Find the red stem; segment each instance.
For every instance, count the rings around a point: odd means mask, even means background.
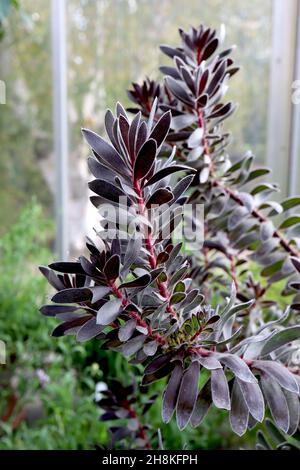
[[[155,253],[154,246],[151,234],[147,229],[147,233],[145,237],[145,244],[149,255],[148,257],[151,269],[155,269],[157,266],[157,258]],[[173,307],[169,304],[170,294],[168,290],[167,283],[157,280],[157,284],[160,293],[163,298],[168,301],[167,311],[172,317],[176,318],[177,316],[175,311]],[[139,210],[141,215],[144,215],[146,208],[142,189],[140,185],[139,181],[135,180],[134,183],[134,188],[138,196],[139,203]]]

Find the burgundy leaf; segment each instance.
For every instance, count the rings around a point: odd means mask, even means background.
[[[193,428],[194,427],[195,429],[195,427],[199,426],[205,417],[212,403],[211,390],[211,381],[209,380],[201,390],[196,401],[196,402],[190,422]]]
[[[172,116],[170,111],[169,111],[162,115],[162,116],[158,121],[152,131],[149,137],[155,140],[157,145],[157,148],[161,147],[160,146],[164,141],[168,134],[170,126]]]
[[[112,167],[119,173],[124,172],[128,174],[128,170],[124,162],[121,157],[115,149],[108,143],[102,138],[94,132],[87,129],[82,129],[82,132],[85,138],[88,143],[96,153],[102,159]]]
[[[207,60],[216,50],[218,46],[219,42],[220,41],[216,38],[214,39],[212,39],[206,46],[202,54],[202,60]]]
[[[83,316],[79,316],[78,318],[68,321],[65,322],[59,325],[53,330],[52,335],[53,337],[57,337],[64,336],[69,330],[73,330],[74,328],[79,327],[83,325],[93,317],[90,315],[85,315]]]
[[[116,299],[107,302],[98,310],[97,317],[97,323],[101,325],[108,325],[115,321],[119,314],[121,309],[122,302],[120,299]]]
[[[97,194],[103,198],[109,201],[113,201],[114,202],[119,203],[120,197],[125,197],[125,195],[123,191],[122,191],[113,184],[109,182],[102,180],[98,179],[94,180],[88,184],[90,189]]]
[[[58,277],[52,270],[47,267],[43,266],[40,266],[39,268],[41,272],[46,278],[51,286],[55,288],[57,290],[61,290],[65,288],[64,284],[62,282]]]
[[[98,325],[96,322],[96,318],[94,317],[89,320],[81,327],[77,333],[76,339],[80,342],[84,342],[96,337],[97,336],[101,333],[103,329],[103,325]]]
[[[184,88],[180,83],[180,82],[169,76],[168,75],[165,79],[168,87],[175,97],[179,99],[181,101],[189,106],[193,106],[193,100]]]
[[[40,308],[40,312],[45,316],[54,317],[59,314],[64,313],[72,313],[77,311],[81,308],[72,306],[52,305],[45,305]]]
[[[286,399],[284,394],[281,388],[278,383],[273,380],[268,376],[261,376],[261,383],[263,392],[265,396],[273,418],[278,428],[287,433],[290,425],[289,412]]]
[[[248,427],[249,413],[248,408],[245,401],[242,393],[240,389],[237,381],[235,380],[232,390],[231,397],[231,403],[230,420],[231,426],[233,430],[237,435],[242,436],[246,432]]]
[[[139,335],[127,341],[122,347],[122,352],[126,358],[136,353],[140,350],[143,345],[145,341],[146,337],[145,335]]]
[[[155,140],[150,139],[144,143],[144,144],[141,148],[137,156],[134,167],[134,179],[139,180],[143,178],[147,175],[151,168],[154,162],[156,155],[157,148]]]
[[[299,389],[297,381],[292,373],[283,365],[277,362],[273,361],[266,361],[260,360],[255,362],[254,360],[253,365],[256,369],[261,370],[266,374],[276,380],[282,387],[291,392],[299,394]]]
[[[146,287],[152,280],[150,274],[145,274],[131,281],[126,282],[121,284],[119,287],[120,288],[129,288]]]
[[[120,341],[124,342],[129,340],[133,334],[136,328],[136,321],[132,319],[130,320],[129,320],[121,327],[120,328],[118,332],[118,336],[120,340]]]
[[[154,192],[150,197],[147,202],[146,207],[150,209],[152,205],[161,205],[169,202],[174,199],[173,198],[173,192],[166,188],[161,188]]]
[[[211,387],[212,399],[214,404],[217,408],[221,408],[225,409],[230,410],[230,401],[229,390],[227,380],[223,369],[213,369],[211,372]]]
[[[163,168],[155,173],[147,182],[144,186],[149,186],[172,174],[176,172],[182,171],[195,172],[195,170],[194,170],[189,167],[182,165],[175,165]]]
[[[109,258],[104,267],[104,273],[108,281],[114,281],[118,278],[120,270],[120,256],[116,254]]]
[[[263,421],[265,411],[263,395],[259,386],[257,383],[253,383],[241,381],[237,377],[237,381],[242,392],[245,401],[249,411],[255,420],[261,422]]]
[[[92,298],[92,294],[89,288],[85,288],[84,287],[80,288],[70,288],[62,290],[58,292],[53,296],[51,300],[54,302],[59,303],[73,303],[89,301]]]

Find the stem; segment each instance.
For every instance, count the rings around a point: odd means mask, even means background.
[[[132,312],[128,312],[129,316],[136,321],[138,325],[142,327],[147,329],[148,336],[162,345],[166,344],[167,342],[163,337],[158,334],[154,334],[152,329],[141,317],[137,312],[131,311]],[[109,284],[115,296],[121,300],[122,302],[122,306],[125,307],[129,305],[129,302],[122,292],[118,289],[114,282],[109,282]]]

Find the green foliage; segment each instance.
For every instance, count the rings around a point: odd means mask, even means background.
[[[87,364],[87,357],[92,358],[91,348],[86,349],[69,341],[53,341],[49,334],[52,323],[49,319],[49,329],[45,328],[37,308],[48,293],[46,283],[37,272],[36,265],[44,262],[51,255],[45,247],[52,231],[52,224],[43,217],[41,207],[32,202],[22,213],[18,221],[0,241],[0,278],[1,282],[0,295],[1,310],[0,315],[0,330],[1,340],[5,341],[7,352],[7,365],[1,366],[0,385],[0,417],[6,414],[9,407],[9,397],[15,395],[17,400],[11,416],[6,422],[0,421],[0,449],[71,449],[88,448],[100,441],[106,441],[105,427],[98,422],[99,413],[94,403],[94,391],[95,383],[102,375],[97,364]],[[24,412],[27,416],[16,427],[16,431],[11,430]]]

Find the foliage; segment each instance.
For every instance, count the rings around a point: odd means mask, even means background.
[[[94,399],[94,390],[98,382],[110,384],[113,377],[124,385],[133,383],[132,372],[136,377],[136,383],[139,383],[140,372],[137,366],[133,369],[120,354],[99,350],[97,343],[75,344],[72,338],[57,338],[54,344],[44,324],[43,318],[37,315],[38,306],[48,294],[47,283],[37,274],[35,265],[49,259],[50,251],[44,247],[49,244],[49,237],[52,232],[52,224],[43,216],[41,207],[34,202],[25,208],[16,224],[0,239],[0,266],[1,340],[5,340],[7,348],[7,366],[1,365],[0,376],[0,449],[91,449],[98,445],[106,447],[111,446],[108,430],[116,426],[114,422],[105,421],[99,422],[99,416],[103,414],[101,408],[97,409]],[[230,435],[226,421],[220,416],[209,415],[205,425],[205,432],[199,427],[199,432],[189,431],[179,433],[174,426],[162,426],[160,422],[160,404],[157,400],[147,414],[146,423],[151,423],[153,430],[149,436],[152,447],[157,448],[158,444],[156,429],[161,426],[164,444],[168,448],[180,448],[185,445],[189,448],[224,448],[233,447],[238,444]],[[152,386],[151,390],[145,389],[141,399],[146,402],[155,394],[161,394],[161,384],[157,383]],[[129,438],[116,442],[116,446],[129,447],[135,443]],[[49,327],[56,322],[49,318]]]
[[[289,450],[298,451],[300,450],[299,439],[299,429],[292,437],[284,435],[283,433],[279,431],[271,420],[267,419],[265,425],[265,432],[259,431],[257,434],[256,450]]]
[[[121,352],[133,364],[142,365],[142,387],[167,378],[167,382],[162,399],[162,421],[169,424],[174,413],[179,430],[200,425],[211,406],[229,411],[232,430],[240,437],[265,419],[265,408],[271,413],[277,428],[288,434],[295,434],[299,420],[299,368],[293,362],[294,342],[300,339],[300,327],[288,308],[283,312],[274,305],[260,305],[260,300],[267,289],[249,278],[240,286],[242,280],[235,268],[254,261],[265,266],[260,275],[267,278],[268,286],[279,280],[294,277],[293,288],[297,288],[297,252],[294,236],[288,229],[300,221],[294,215],[275,228],[268,218],[298,204],[298,198],[278,203],[261,201],[261,194],[272,192],[272,185],[260,184],[250,192],[238,192],[239,187],[265,174],[265,170],[251,170],[252,156],[247,155],[236,164],[231,164],[226,149],[229,134],[222,132],[222,122],[234,111],[234,104],[222,102],[229,78],[238,71],[230,57],[231,48],[218,52],[220,39],[215,30],[202,26],[181,32],[182,45],[176,48],[162,45],[161,50],[174,60],[175,67],[162,67],[166,77],[163,87],[147,82],[140,87],[136,83],[128,95],[143,109],[130,121],[123,107],[118,102],[115,117],[110,110],[105,114],[105,125],[110,144],[92,131],[83,128],[83,134],[93,152],[88,165],[95,178],[88,186],[97,195],[91,197],[92,203],[101,210],[105,208],[116,209],[119,216],[125,212],[128,218],[115,220],[108,209],[97,239],[86,241],[89,258],[82,256],[75,262],[56,262],[40,269],[57,293],[52,298],[53,304],[41,307],[42,314],[59,319],[61,323],[52,332],[55,337],[74,334],[80,343],[96,338],[101,341],[103,349]],[[202,202],[205,207],[205,241],[200,257],[184,253],[182,243],[173,243],[172,235],[187,203]],[[138,447],[147,447],[146,436],[138,435]],[[167,237],[163,237],[166,220],[171,221]],[[221,284],[222,294],[216,297],[214,306],[210,305]],[[225,258],[225,264],[216,257],[220,255]],[[297,296],[291,307],[297,308]],[[270,318],[263,313],[267,306]]]

